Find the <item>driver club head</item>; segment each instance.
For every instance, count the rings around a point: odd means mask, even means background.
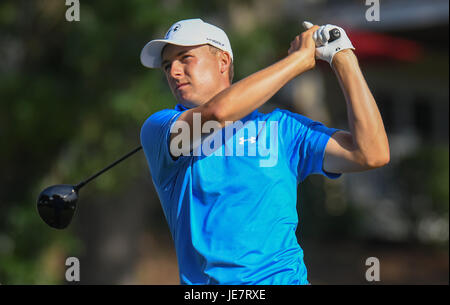
[[[73,185],[68,185],[62,184],[60,185],[54,185],[46,188],[39,194],[37,202],[37,207],[40,217],[50,226],[57,229],[64,229],[70,224],[76,209],[76,203],[78,199],[78,192]]]

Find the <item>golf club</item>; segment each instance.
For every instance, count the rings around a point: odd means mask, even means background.
[[[339,37],[340,39],[341,34],[339,30],[340,29],[335,28],[329,31],[330,36],[330,40],[329,38],[328,43],[330,43],[338,39]]]
[[[50,226],[57,229],[65,229],[70,223],[76,209],[76,205],[78,198],[78,193],[81,188],[88,183],[106,171],[113,167],[138,151],[142,149],[142,146],[139,146],[105,168],[81,182],[75,185],[61,184],[48,187],[39,194],[37,202],[37,207],[40,217]]]

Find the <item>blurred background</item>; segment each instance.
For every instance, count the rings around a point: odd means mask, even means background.
[[[68,22],[65,17],[67,7],[64,0],[1,0],[0,8],[0,131],[2,170],[0,177],[0,284],[65,284],[66,258],[73,256],[80,258],[81,284],[179,284],[177,261],[171,237],[142,151],[82,188],[75,219],[66,231],[49,228],[39,217],[36,208],[36,199],[41,190],[52,184],[76,184],[138,146],[140,127],[149,115],[161,109],[174,107],[175,102],[161,72],[144,68],[139,61],[140,50],[149,40],[162,37],[173,23],[179,20],[197,17],[226,29],[235,55],[235,82],[285,57],[291,41],[301,30],[300,21],[308,20],[316,24],[333,23],[345,28],[355,47],[363,72],[380,108],[390,141],[391,161],[388,166],[364,173],[346,174],[334,181],[311,175],[299,188],[298,211],[299,215],[298,238],[303,250],[311,284],[371,284],[365,278],[367,257],[378,257],[380,266],[380,284],[448,284],[449,196],[449,83],[448,1],[380,0],[379,21],[368,21],[366,16],[373,5],[365,5],[365,1],[287,0],[256,1],[102,0],[92,1],[80,0],[80,21]],[[291,81],[259,111],[266,112],[278,107],[300,113],[333,127],[347,129],[345,101],[333,72],[327,64],[319,63],[316,68]]]

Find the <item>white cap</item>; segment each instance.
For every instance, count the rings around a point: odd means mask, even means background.
[[[142,50],[140,55],[141,63],[148,68],[160,68],[162,60],[161,53],[165,45],[169,43],[170,44],[184,46],[192,46],[196,45],[209,44],[222,50],[228,52],[233,61],[233,54],[229,40],[225,32],[221,29],[205,22],[200,19],[188,19],[177,22],[171,26],[164,39],[158,39],[148,42]]]

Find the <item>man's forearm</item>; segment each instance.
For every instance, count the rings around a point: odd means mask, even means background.
[[[361,157],[365,159],[367,163],[375,167],[381,164],[385,164],[389,159],[389,148],[388,141],[382,118],[374,98],[367,84],[361,71],[356,57],[352,50],[344,50],[335,55],[332,65],[344,93],[347,104],[347,111],[350,131],[352,135],[354,148],[361,153]]]
[[[223,124],[228,121],[235,121],[244,117],[265,103],[289,81],[298,75],[310,69],[314,66],[314,62],[306,58],[304,52],[295,52],[272,65],[249,76],[232,85],[218,94],[207,103],[202,106],[213,110],[215,119]]]

